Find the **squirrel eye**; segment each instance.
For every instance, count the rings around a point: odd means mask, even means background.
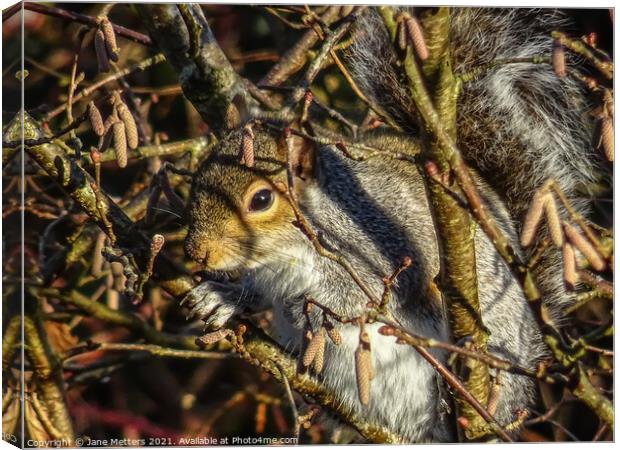
[[[273,191],[269,189],[262,189],[253,195],[249,207],[249,211],[262,211],[268,209],[272,205],[274,198]]]

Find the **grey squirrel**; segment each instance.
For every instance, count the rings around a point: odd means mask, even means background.
[[[318,255],[307,237],[294,225],[295,213],[276,185],[287,182],[287,149],[279,134],[264,128],[254,129],[255,164],[252,168],[240,163],[239,153],[245,131],[241,127],[228,133],[194,174],[187,212],[189,230],[185,242],[186,254],[213,272],[231,276],[231,280],[207,280],[190,292],[183,303],[213,329],[222,328],[231,317],[247,309],[272,308],[276,338],[291,352],[299,351],[304,331],[304,298],[309,297],[345,317],[362,313],[368,299],[346,271],[334,261]],[[344,256],[379,298],[383,290],[382,277],[395,271],[404,256],[410,256],[413,266],[400,275],[389,305],[390,313],[404,328],[418,334],[445,341],[449,340],[440,300],[429,292],[441,266],[436,233],[427,199],[425,180],[416,164],[386,157],[354,162],[334,146],[320,146],[297,138],[293,159],[295,192],[302,212],[325,245]],[[523,63],[498,66],[463,86],[458,105],[458,147],[476,172],[477,186],[501,227],[516,249],[523,215],[537,187],[553,176],[570,199],[576,201],[577,191],[598,178],[590,143],[592,130],[584,94],[576,81],[558,78],[549,66]],[[379,324],[367,325],[375,373],[367,407],[359,402],[353,361],[360,331],[356,326],[336,324],[342,338],[342,345],[326,344],[321,380],[347,406],[401,436],[405,442],[454,441],[453,428],[440,404],[443,392],[438,374],[415,350],[377,332]],[[456,74],[498,59],[549,55],[552,47],[550,32],[568,24],[559,12],[543,10],[452,8],[451,41]],[[532,369],[547,353],[521,289],[487,237],[479,228],[475,234],[476,260],[482,316],[490,333],[488,352]],[[410,135],[388,139],[407,153],[410,140],[415,140],[415,110],[397,67],[393,45],[377,12],[370,7],[356,22],[358,32],[346,58],[349,67],[361,90],[387,112]],[[495,415],[501,425],[512,423],[518,410],[529,407],[536,393],[531,378],[502,373],[499,400]],[[536,272],[547,302],[561,304],[567,300],[557,251],[552,249],[545,255]],[[585,212],[588,206],[577,201],[578,210]],[[433,351],[443,361],[448,355]]]

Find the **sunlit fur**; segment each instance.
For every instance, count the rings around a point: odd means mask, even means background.
[[[278,137],[255,130],[256,167],[250,169],[238,163],[242,132],[236,131],[227,136],[195,175],[188,210],[189,232],[185,243],[188,255],[209,265],[208,250],[221,246],[220,265],[214,267],[242,273],[236,282],[204,282],[189,294],[185,304],[214,327],[221,327],[229,317],[247,308],[272,307],[275,335],[287,351],[296,352],[299,346],[303,321],[302,307],[304,294],[342,315],[351,317],[362,311],[368,299],[340,265],[317,254],[308,239],[293,223],[292,211],[280,202],[272,215],[251,219],[238,208],[251,185],[259,180],[285,181],[285,156]],[[412,163],[380,157],[359,163],[346,158],[334,147],[317,149],[314,177],[297,185],[301,210],[328,249],[344,256],[377,297],[383,291],[382,277],[393,272],[405,255],[411,257],[413,265],[399,277],[389,307],[394,317],[409,331],[437,339],[447,340],[446,322],[431,285],[439,272],[439,251],[423,177]],[[476,177],[486,204],[517,250],[518,213],[543,179],[555,174],[571,199],[577,186],[595,177],[587,164],[587,125],[570,107],[564,85],[577,105],[583,103],[583,96],[572,82],[556,80],[550,67],[506,66],[465,87],[459,121],[471,130],[462,136],[464,155],[486,174],[494,172],[500,195]],[[377,324],[368,327],[376,376],[372,382],[370,404],[365,408],[358,401],[353,360],[358,330],[354,325],[337,325],[344,341],[340,347],[327,343],[322,383],[337,396],[338,402],[374,424],[388,427],[409,442],[455,440],[441,400],[445,397],[440,376],[411,348],[376,333]],[[535,323],[519,286],[483,231],[475,229],[476,267],[483,320],[490,333],[488,349],[493,354],[532,369],[546,353]],[[498,57],[544,54],[550,45],[549,30],[564,23],[553,14],[523,11],[469,10],[454,8],[452,31],[458,71]],[[382,24],[375,12],[369,8],[359,28],[363,30],[350,52],[349,61],[360,86],[401,123],[413,123],[414,112],[401,77],[390,68],[395,59]],[[496,417],[503,426],[514,420],[517,409],[531,406],[535,385],[529,378],[503,373]],[[553,254],[543,261],[544,290],[555,301],[565,299],[559,265],[552,275]],[[472,137],[481,136],[477,147]],[[320,318],[313,314],[314,327]],[[523,92],[535,92],[534,99]],[[433,352],[444,361],[443,353]]]
[[[194,183],[188,212],[191,219],[187,241],[188,253],[197,257],[203,255],[202,242],[219,242],[227,256],[226,270],[240,270],[241,278],[235,283],[204,283],[190,293],[186,302],[195,315],[206,317],[208,323],[218,328],[233,314],[249,307],[272,307],[274,312],[274,333],[289,351],[297,350],[303,324],[302,304],[305,293],[340,314],[350,316],[361,312],[368,299],[340,265],[317,254],[306,236],[294,226],[290,209],[283,206],[267,223],[260,220],[254,224],[237,209],[229,209],[227,199],[244,199],[250,186],[262,176],[235,166],[236,178],[226,185],[224,177],[231,177],[232,169],[221,164],[236,145],[234,136],[228,139],[199,171]],[[441,311],[435,298],[428,296],[429,284],[438,273],[439,263],[435,232],[427,202],[423,179],[415,167],[407,162],[384,159],[356,162],[346,159],[335,148],[325,147],[318,151],[316,178],[307,182],[297,180],[300,205],[311,225],[320,235],[326,247],[345,256],[378,297],[383,290],[382,277],[394,271],[404,255],[412,257],[413,266],[399,278],[391,305],[392,314],[409,330],[428,337],[447,339]],[[408,441],[449,440],[449,427],[444,424],[445,411],[440,408],[440,383],[434,370],[409,347],[395,344],[394,340],[369,330],[377,376],[372,385],[370,406],[363,408],[357,397],[353,361],[358,332],[355,326],[342,326],[344,344],[338,347],[328,344],[322,380],[347,407],[397,431]],[[495,318],[487,324],[491,330],[490,351],[531,368],[543,353],[532,319],[516,283],[484,234],[476,232],[477,259],[483,316]],[[532,397],[532,385],[528,380],[505,375],[497,416],[504,424],[512,420],[515,408],[527,405]],[[275,138],[257,132],[265,147],[256,146],[257,161],[277,145]],[[493,209],[509,234],[516,240],[506,211],[499,206]],[[240,224],[234,233],[229,232],[231,218],[238,216]],[[481,184],[494,206],[502,204],[485,186]],[[285,175],[276,171],[272,182]],[[206,190],[218,186],[218,194]]]
[[[587,216],[589,212],[588,189],[603,173],[602,157],[592,145],[593,120],[584,87],[571,77],[558,78],[549,64],[520,63],[501,65],[462,85],[457,111],[457,144],[465,159],[489,182],[504,201],[519,233],[527,209],[536,189],[552,177],[578,212]],[[451,8],[450,40],[454,58],[454,71],[458,74],[467,73],[494,60],[543,56],[550,56],[552,47],[551,30],[570,31],[571,23],[562,12],[553,9],[499,8]],[[396,57],[381,18],[375,10],[369,10],[356,24],[358,35],[346,54],[350,69],[362,91],[390,114],[406,129],[415,134],[416,110],[403,77],[395,68]],[[558,312],[561,304],[570,300],[563,287],[560,253],[550,247],[543,255],[535,269],[538,282],[548,302]],[[573,68],[579,62],[569,54],[568,64]],[[566,218],[563,208],[559,213]]]
[[[225,271],[232,270],[239,264],[249,268],[262,264],[263,254],[273,252],[272,232],[288,226],[294,217],[292,210],[286,199],[272,183],[287,180],[284,168],[285,154],[276,141],[261,134],[255,138],[255,145],[264,150],[258,153],[255,167],[249,168],[239,163],[238,150],[241,146],[239,133],[232,133],[204,163],[199,170],[200,176],[195,178],[187,216],[190,227],[190,232],[186,241],[186,252],[195,259],[203,261],[208,269]],[[249,206],[253,195],[258,191],[266,188],[273,189],[275,198],[272,205],[266,211],[250,211]]]

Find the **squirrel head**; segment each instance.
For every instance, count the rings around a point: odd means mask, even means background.
[[[281,190],[287,186],[287,144],[283,136],[255,127],[253,133],[254,164],[250,168],[242,162],[244,129],[236,129],[226,135],[195,172],[187,208],[188,233],[185,240],[186,254],[209,270],[222,271],[235,271],[257,267],[276,250],[281,249],[287,238],[299,232],[292,225],[295,215],[286,195]],[[294,185],[298,192],[313,178],[314,164],[314,143],[291,135],[288,142],[291,147],[291,165],[295,180]]]

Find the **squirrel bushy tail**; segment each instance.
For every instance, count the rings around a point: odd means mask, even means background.
[[[457,143],[465,159],[502,196],[515,221],[520,222],[535,190],[549,178],[554,178],[580,211],[587,211],[587,202],[576,200],[577,193],[597,179],[599,158],[592,146],[592,124],[584,89],[570,77],[558,78],[549,64],[514,63],[500,65],[487,71],[473,81],[465,82],[458,102]],[[454,72],[459,75],[496,60],[550,56],[552,49],[551,31],[565,29],[571,24],[564,15],[556,10],[537,9],[455,8],[451,10],[450,38]],[[396,56],[381,17],[375,9],[369,9],[358,22],[356,39],[350,49],[348,59],[352,74],[363,92],[367,95],[406,130],[411,130],[415,120],[415,109],[403,75],[396,66]]]

